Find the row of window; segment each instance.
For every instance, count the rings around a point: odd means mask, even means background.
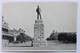
[[[8,29],[4,28],[2,28],[2,31],[8,32]]]

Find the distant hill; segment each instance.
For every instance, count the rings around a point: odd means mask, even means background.
[[[76,42],[76,38],[77,38],[76,32],[54,32],[50,34],[50,36],[45,40],[58,40],[64,42],[74,42],[75,43]]]
[[[58,33],[54,32],[56,33],[51,33],[50,36],[45,40],[55,40],[59,37],[57,36],[61,33],[56,32]]]

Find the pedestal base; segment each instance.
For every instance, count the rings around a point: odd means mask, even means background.
[[[47,47],[46,41],[33,41],[33,47]]]
[[[33,47],[46,47],[47,45],[46,46],[46,41],[44,39],[44,27],[43,20],[35,20],[34,29],[34,36]]]

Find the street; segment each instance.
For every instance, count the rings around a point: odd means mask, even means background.
[[[19,43],[18,46],[11,46],[13,47],[9,46],[11,47],[7,46],[6,46],[2,48],[4,52],[5,51],[31,51],[29,50],[33,51],[32,50],[38,51],[36,50],[41,50],[42,52],[42,50],[46,51],[50,50],[48,51],[76,51],[76,44],[74,43],[64,43],[57,40],[53,40],[51,41],[47,41],[47,47],[29,47],[25,46],[27,44],[23,43],[26,44],[23,46],[19,46]]]

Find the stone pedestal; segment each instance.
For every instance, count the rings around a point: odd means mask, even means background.
[[[45,46],[46,48],[46,41],[44,39],[44,27],[43,20],[35,20],[34,29],[34,37],[33,46],[36,47],[40,47],[43,46],[41,47]]]

